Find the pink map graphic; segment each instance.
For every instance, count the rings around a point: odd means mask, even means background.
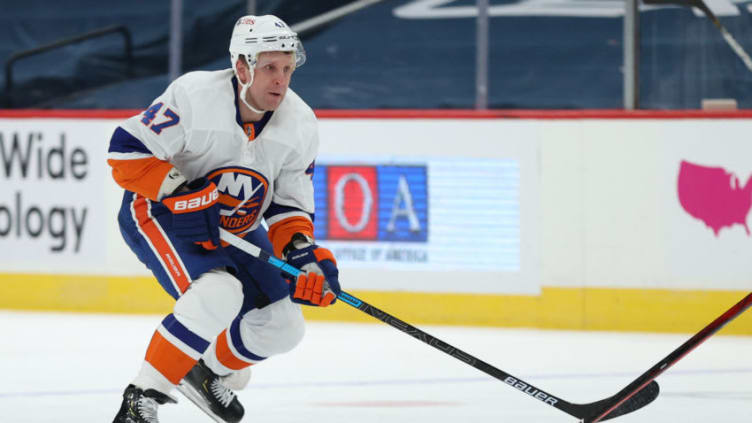
[[[742,188],[737,176],[721,167],[707,167],[682,160],[678,179],[678,195],[680,203],[686,212],[692,216],[702,221],[713,230],[717,238],[721,229],[736,224],[743,225],[749,236],[750,230],[746,222],[752,203],[752,174]]]

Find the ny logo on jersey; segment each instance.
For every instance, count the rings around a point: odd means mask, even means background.
[[[215,170],[208,175],[208,179],[215,183],[219,192],[220,216],[220,226],[227,230],[236,234],[241,234],[251,229],[258,218],[268,190],[268,181],[262,174],[246,168],[238,167],[229,167]]]

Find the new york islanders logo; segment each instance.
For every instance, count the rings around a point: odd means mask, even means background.
[[[257,220],[266,195],[268,190],[268,180],[258,172],[243,167],[228,167],[218,169],[210,173],[207,178],[216,184],[219,193],[220,215],[220,226],[230,232],[237,234],[241,234],[248,231]]]

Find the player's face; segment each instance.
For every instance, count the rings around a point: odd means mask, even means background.
[[[275,110],[283,100],[291,80],[291,76],[295,69],[295,55],[290,52],[265,52],[258,55],[257,63],[254,70],[254,79],[248,93],[248,99],[251,104],[263,110]]]

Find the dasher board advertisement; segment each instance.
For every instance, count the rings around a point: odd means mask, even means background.
[[[105,214],[105,182],[108,177],[105,161],[107,142],[114,126],[106,121],[46,120],[0,120],[0,245],[3,251],[3,270],[22,271],[53,271],[70,270],[78,272],[85,268],[93,269],[106,257]]]
[[[316,199],[316,238],[332,248],[341,263],[348,266],[419,270],[452,270],[518,272],[520,268],[520,251],[519,164],[516,160],[450,159],[415,158],[411,160],[374,162],[356,161],[352,164],[318,161],[314,175]]]

